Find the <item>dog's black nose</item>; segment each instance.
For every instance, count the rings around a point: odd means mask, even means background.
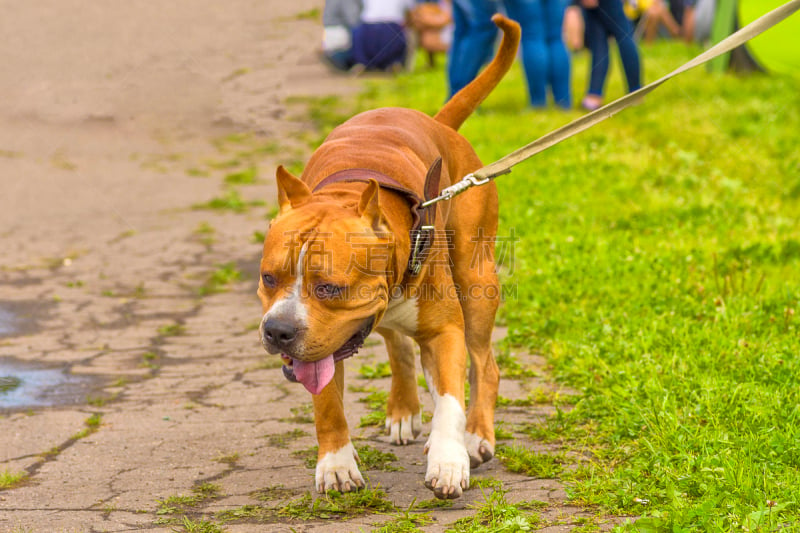
[[[298,328],[292,323],[272,318],[269,318],[263,325],[263,334],[265,341],[280,350],[284,350],[290,347],[292,343],[298,337]]]

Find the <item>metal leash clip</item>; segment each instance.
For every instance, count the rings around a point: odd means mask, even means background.
[[[458,182],[441,190],[438,196],[422,203],[421,207],[427,207],[441,201],[449,200],[474,186],[479,186],[484,185],[491,181],[498,175],[504,174],[511,171],[507,170],[496,175],[481,179],[476,177],[471,173],[467,175]]]

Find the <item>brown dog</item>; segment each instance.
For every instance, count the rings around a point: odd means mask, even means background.
[[[420,347],[422,367],[435,405],[430,435],[425,448],[428,458],[425,484],[439,498],[457,498],[469,485],[469,469],[492,458],[494,451],[493,419],[499,376],[490,341],[499,298],[493,244],[497,226],[498,200],[494,183],[475,188],[450,201],[428,209],[419,208],[423,197],[430,197],[483,165],[470,145],[456,130],[493,89],[514,61],[521,31],[516,23],[497,14],[493,20],[505,33],[496,57],[482,74],[450,100],[433,118],[414,110],[388,107],[359,114],[335,129],[311,157],[300,180],[279,166],[277,175],[280,209],[265,238],[258,295],[265,311],[260,328],[264,348],[283,357],[286,377],[302,383],[312,394],[319,447],[315,486],[321,493],[330,489],[348,491],[364,485],[344,414],[343,358],[353,355],[374,328],[385,338],[393,376],[385,421],[393,443],[406,445],[422,431],[412,338]],[[467,351],[471,359],[469,412],[464,413]]]

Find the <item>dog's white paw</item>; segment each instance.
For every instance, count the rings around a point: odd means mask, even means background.
[[[391,443],[397,445],[406,445],[412,442],[421,432],[422,428],[421,413],[416,414],[393,420],[387,416],[386,423],[386,429],[390,436]]]
[[[494,455],[494,446],[487,440],[471,432],[465,432],[465,444],[470,460],[470,466],[474,468],[490,460]]]
[[[428,455],[428,462],[425,480],[426,487],[432,490],[438,499],[452,499],[460,497],[469,486],[470,458],[462,441],[455,439],[435,439],[433,433],[426,446],[426,451]]]
[[[317,461],[315,483],[318,491],[323,494],[329,490],[336,490],[342,492],[348,492],[363,487],[365,483],[357,465],[358,454],[350,441],[348,444],[336,452],[330,452]]]
[[[441,499],[451,499],[460,497],[469,485],[470,459],[464,442],[465,416],[461,405],[452,395],[447,394],[440,396],[433,395],[436,404],[433,417],[431,433],[425,448],[425,452],[428,456],[428,464],[425,479],[425,485],[434,492],[434,496]]]

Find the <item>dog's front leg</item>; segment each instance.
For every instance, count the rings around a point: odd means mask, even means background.
[[[343,362],[336,362],[334,379],[317,395],[313,395],[313,403],[316,429],[319,448],[315,479],[316,488],[321,494],[333,489],[342,492],[348,492],[364,486],[364,480],[357,466],[358,456],[349,436],[349,432],[343,406],[344,376]]]
[[[463,329],[450,325],[434,336],[420,342],[422,364],[426,379],[435,404],[430,436],[425,448],[428,458],[428,464],[425,479],[426,486],[432,490],[437,498],[458,498],[469,485],[470,460],[465,446],[464,435],[466,420],[464,409],[464,386],[466,378],[466,354]]]

